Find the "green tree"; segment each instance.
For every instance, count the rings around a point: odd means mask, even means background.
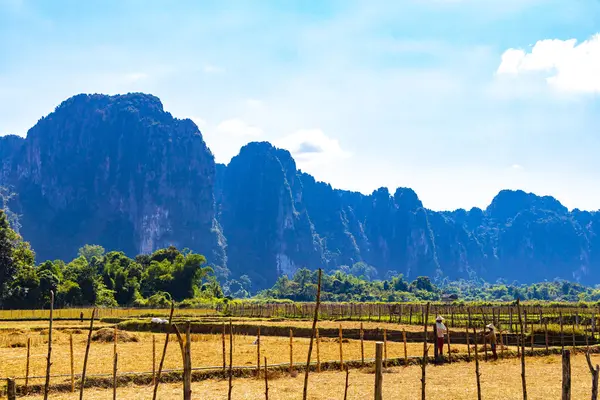
[[[87,244],[80,248],[78,252],[78,256],[86,259],[88,263],[91,263],[94,257],[101,259],[105,253],[105,249],[99,245],[87,245]]]

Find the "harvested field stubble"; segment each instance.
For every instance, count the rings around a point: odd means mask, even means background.
[[[474,363],[458,363],[444,366],[429,366],[427,377],[427,398],[441,398],[457,400],[469,400],[476,398],[475,369]],[[520,382],[520,366],[518,358],[481,364],[482,397],[488,399],[516,400],[522,398]],[[538,400],[561,397],[561,356],[527,358],[527,371],[528,399]],[[389,368],[383,378],[383,396],[388,399],[411,400],[420,397],[420,366]],[[311,374],[309,386],[309,400],[339,399],[343,395],[345,376],[345,372],[324,372],[317,374]],[[269,399],[276,400],[301,399],[303,379],[283,374],[277,379],[269,379]],[[572,399],[589,399],[591,391],[591,379],[584,356],[580,355],[572,357]],[[373,398],[373,374],[366,370],[352,370],[350,374],[348,400],[357,399]],[[233,390],[232,398],[236,400],[264,399],[264,381],[260,379],[245,378],[235,380]],[[208,380],[192,384],[192,397],[208,400],[223,399],[227,389],[227,380]],[[119,388],[117,397],[135,400],[149,399],[152,391],[150,387],[131,386]],[[160,385],[159,399],[180,399],[182,395],[181,383]],[[107,400],[112,398],[112,391],[108,389],[86,389],[85,398],[93,400]],[[51,396],[56,400],[76,400],[79,394],[64,393],[56,393]],[[593,364],[600,363],[600,356],[592,356]],[[38,399],[42,396],[31,396],[30,399]]]

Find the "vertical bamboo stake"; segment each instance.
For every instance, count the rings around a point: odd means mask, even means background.
[[[44,390],[44,400],[47,400],[48,396],[50,379],[51,362],[52,344],[52,331],[53,319],[54,297],[54,292],[50,290],[50,308],[49,325],[48,348],[46,370],[46,376]]]
[[[426,376],[427,354],[428,350],[427,341],[427,333],[428,319],[430,307],[430,303],[428,302],[426,307],[426,311],[425,316],[423,323],[424,327],[424,344],[423,349],[422,370],[422,374],[421,381],[422,385],[421,392],[421,399],[424,400],[426,399]]]
[[[70,334],[69,345],[70,343],[70,362],[71,382],[71,393],[73,393],[75,389],[74,367],[74,362],[73,341],[73,334]]]
[[[232,322],[230,318],[229,325],[229,339],[230,344],[229,355],[229,370],[228,391],[228,400],[231,400],[232,392],[232,388],[233,366],[233,333]]]
[[[156,339],[155,335],[152,335],[152,383],[154,386],[156,382]]]
[[[360,337],[361,355],[361,366],[364,367],[364,335],[363,324],[361,321],[360,328]]]
[[[481,400],[481,385],[480,381],[479,362],[478,351],[477,340],[475,340],[475,360],[476,374],[477,392],[478,400]],[[477,338],[476,328],[474,327],[473,326],[474,337]]]
[[[318,279],[316,299],[314,316],[313,317],[313,322],[311,331],[311,335],[308,352],[306,369],[305,374],[303,392],[303,400],[307,400],[307,393],[310,364],[312,352],[313,342],[316,333],[319,314],[320,299],[321,285],[321,279],[322,271],[320,268],[318,271]],[[318,362],[318,368],[320,368],[319,361]],[[318,333],[317,335],[317,343],[318,341]],[[318,349],[318,343],[317,346]]]
[[[184,376],[185,382],[185,386],[187,389],[184,394],[184,400],[191,400],[192,391],[191,386],[192,363],[191,356],[191,323],[188,321],[186,325],[186,338],[184,363],[184,369],[185,373]]]
[[[292,374],[293,368],[293,331],[290,327],[289,349],[290,347],[289,355],[290,359],[289,368],[289,373]]]
[[[467,343],[468,355],[469,361],[471,358],[471,349],[469,343],[469,328],[471,328],[471,313],[470,308],[467,308],[468,319],[466,333],[467,339]],[[475,333],[475,347],[477,347],[477,337]]]
[[[517,300],[518,317],[521,333],[520,331],[521,341],[521,366],[522,374],[521,372],[522,380],[523,400],[527,400],[526,378],[525,363],[525,350],[523,324],[520,307],[520,302],[518,298]]]
[[[560,329],[561,343],[561,352],[564,351],[564,337],[563,324],[562,311],[560,311],[559,314]]]
[[[382,400],[382,393],[383,369],[382,364],[383,342],[376,342],[375,375],[375,393],[374,400]]]
[[[260,327],[258,327],[257,342],[257,369],[256,374],[259,379],[260,375]]]
[[[343,370],[344,363],[343,360],[343,347],[342,343],[343,337],[342,325],[340,323],[339,328],[339,345],[340,365],[340,370],[344,371]]]
[[[153,400],[157,400],[157,392],[160,381],[163,366],[166,355],[171,329],[172,321],[174,310],[174,303],[172,303],[171,306],[166,337],[164,346],[156,377],[153,392]]]
[[[408,362],[407,347],[406,332],[403,328],[403,333],[402,331],[403,336],[404,352],[405,367],[406,366],[408,366]]]
[[[345,387],[344,396],[344,400],[347,400],[347,396],[349,384],[349,369],[347,365],[345,369],[346,373]]]
[[[319,330],[320,329],[316,328],[316,343],[317,361],[317,372],[321,372],[320,353],[320,345]]]
[[[546,353],[550,352],[549,351],[549,344],[548,327],[548,323],[546,319],[545,322],[545,345]]]
[[[117,394],[116,396],[117,390],[117,370],[118,354],[116,353],[114,354],[113,367],[113,400],[116,400],[117,398]]]
[[[268,400],[268,389],[269,391],[268,384],[268,374],[267,363],[267,359],[268,358],[264,357],[264,370],[265,388],[265,399]]]
[[[571,400],[571,374],[570,355],[570,351],[565,349],[562,353],[562,400]]]
[[[221,336],[222,340],[222,357],[223,371],[227,370],[226,369],[226,351],[225,332],[225,323],[223,323],[222,326],[222,332]]]
[[[387,368],[387,330],[385,327],[383,331],[384,345],[384,367]]]
[[[451,362],[451,346],[450,329],[448,329],[447,332],[447,340],[448,356],[448,360],[450,364]]]
[[[28,385],[29,377],[30,357],[31,339],[32,338],[28,337],[27,342],[27,352],[26,367],[25,382],[25,386],[24,391],[26,396],[28,393]]]
[[[592,394],[591,399],[593,400],[597,400],[598,396],[598,381],[600,370],[600,368],[597,364],[595,370],[593,367],[591,362],[589,350],[586,354],[586,358],[587,362],[590,372],[592,375]]]
[[[88,336],[85,353],[82,373],[81,377],[80,392],[80,400],[83,400],[84,389],[85,385],[85,379],[90,346],[91,344],[91,338],[93,330],[93,324],[96,312],[96,308],[92,309],[92,313],[90,321],[90,326]]]

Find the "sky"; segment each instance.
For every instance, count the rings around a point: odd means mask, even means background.
[[[175,117],[195,120],[217,161],[227,163],[246,142],[266,140],[291,152],[300,168],[337,188],[360,191],[367,194],[380,187],[412,187],[426,206],[437,211],[486,206],[501,189],[518,189],[555,197],[569,208],[600,210],[600,0],[303,0],[200,0],[196,1],[122,0],[87,1],[73,0],[0,0],[0,134],[26,135],[29,128],[67,98],[79,93],[148,92],[157,96]]]

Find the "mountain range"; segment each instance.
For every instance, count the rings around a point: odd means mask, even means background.
[[[233,276],[249,275],[255,289],[271,286],[281,274],[291,275],[300,267],[331,269],[360,262],[373,266],[380,277],[399,272],[409,279],[426,274],[437,281],[480,278],[491,282],[501,279],[526,283],[560,278],[600,283],[600,212],[569,210],[554,198],[517,191],[502,190],[487,208],[441,212],[425,209],[413,189],[399,187],[392,193],[383,187],[368,195],[337,189],[299,170],[291,154],[266,142],[250,142],[226,165],[216,163],[197,126],[190,119],[177,119],[164,110],[159,99],[151,95],[134,93],[125,95],[77,95],[63,102],[28,131],[26,138],[10,135],[0,137],[0,184],[15,192],[8,206],[20,216],[20,234],[33,245],[39,261],[47,259],[72,259],[83,244],[99,244],[109,250],[121,250],[131,256],[171,245],[203,253],[211,264],[229,268]]]

